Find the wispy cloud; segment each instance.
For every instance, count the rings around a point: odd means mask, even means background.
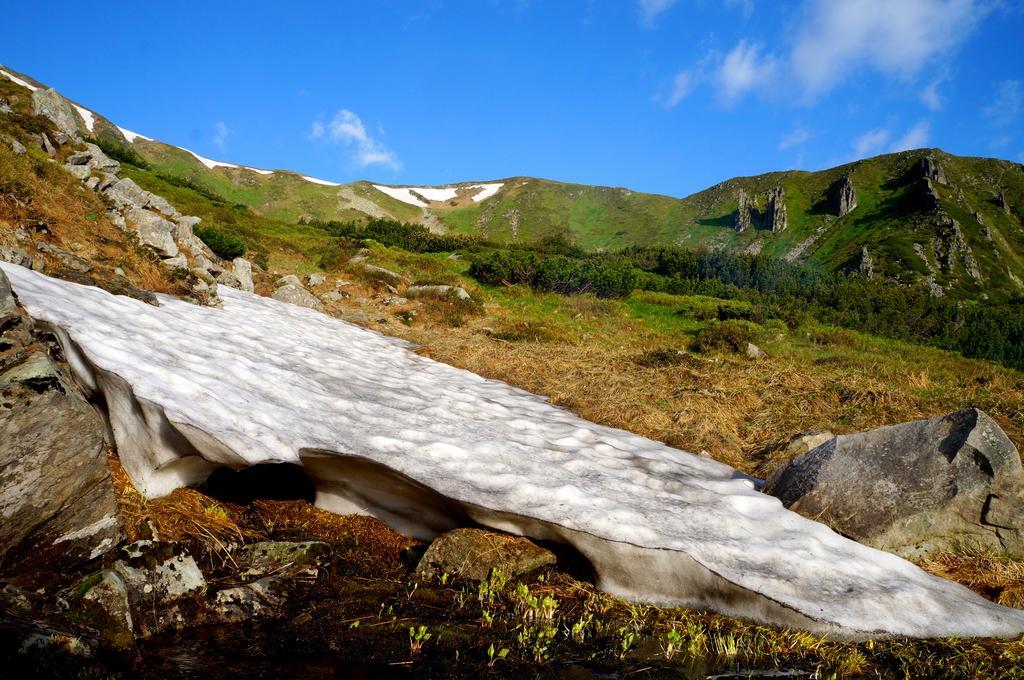
[[[829,91],[859,68],[870,67],[890,76],[906,78],[914,75],[936,57],[953,49],[969,35],[988,9],[973,0],[812,0],[807,4],[808,14],[799,31],[790,56],[793,71],[809,95],[817,95]]]
[[[653,25],[657,17],[672,7],[678,0],[638,0],[641,24],[648,27]]]
[[[716,71],[714,78],[718,98],[725,106],[730,106],[749,91],[770,86],[775,80],[779,66],[777,59],[769,55],[761,55],[762,45],[749,43],[742,39],[723,59]]]
[[[215,133],[212,142],[219,150],[224,151],[226,148],[227,139],[231,131],[223,121],[218,121],[215,125]]]
[[[796,125],[791,131],[782,136],[778,144],[778,150],[783,151],[796,147],[800,147],[806,143],[811,137],[811,133],[800,125]]]
[[[896,152],[927,147],[930,136],[930,123],[927,121],[920,121],[911,128],[902,136],[894,142],[890,149],[891,151]]]
[[[351,159],[360,167],[379,165],[398,171],[403,165],[396,155],[368,133],[360,117],[349,109],[340,109],[328,124],[317,121],[312,124],[309,136],[310,140],[319,140],[341,144],[352,151]]]
[[[1007,125],[1011,123],[1019,116],[1024,100],[1024,91],[1020,80],[1007,80],[1000,83],[998,92],[993,102],[983,109],[983,114],[997,125]]]
[[[754,0],[725,0],[724,4],[728,8],[736,10],[741,14],[744,19],[748,19],[753,14],[754,8]]]
[[[910,82],[954,50],[969,36],[993,5],[982,0],[804,0],[790,38],[781,40],[781,46],[774,51],[767,50],[760,44],[743,38],[726,55],[710,53],[703,59],[717,64],[707,81],[714,85],[719,101],[728,106],[754,91],[768,92],[789,89],[806,101],[815,101],[855,74],[867,70]],[[939,110],[943,104],[938,88],[946,78],[942,76],[931,81],[921,93],[922,102],[931,110]],[[659,8],[651,20],[664,9],[665,0],[649,0]],[[693,74],[697,66],[686,69]]]
[[[664,99],[664,106],[667,108],[675,107],[695,89],[701,80],[701,75],[698,71],[690,70],[681,70],[674,76],[671,88],[668,94]]]
[[[891,137],[891,131],[886,128],[879,128],[867,131],[860,135],[854,140],[853,147],[854,150],[852,160],[857,160],[871,156],[880,153]]]

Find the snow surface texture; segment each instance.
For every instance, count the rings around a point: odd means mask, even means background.
[[[457,197],[457,191],[464,190],[480,189],[471,199],[475,202],[479,202],[494,195],[503,185],[503,183],[496,183],[467,185],[440,188],[430,187],[390,187],[382,185],[372,185],[378,190],[400,201],[419,207],[428,206],[430,201],[439,202],[447,201]],[[422,200],[420,196],[427,199],[427,201]]]
[[[92,112],[76,104],[72,104],[72,105],[82,118],[86,126],[90,133],[93,132],[94,128],[95,120]]]
[[[160,308],[0,262],[28,314],[58,337],[80,384],[105,411],[122,462],[140,490],[152,497],[201,480],[215,467],[281,462],[303,465],[317,486],[317,504],[333,511],[372,514],[413,535],[428,537],[456,526],[474,523],[571,545],[590,561],[603,589],[632,599],[705,608],[762,622],[860,638],[892,634],[916,636],[1015,636],[1024,631],[1024,613],[992,604],[963,587],[928,574],[896,556],[862,546],[784,508],[778,500],[753,490],[751,480],[728,466],[622,431],[591,423],[519,389],[416,355],[405,343],[307,309],[223,287],[223,309],[200,307],[162,296]]]

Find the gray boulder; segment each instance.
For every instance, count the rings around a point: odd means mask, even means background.
[[[971,544],[1024,558],[1024,473],[1018,451],[997,424],[981,410],[970,408],[938,418],[890,426],[856,434],[838,436],[776,470],[768,479],[763,491],[779,498],[790,509],[827,523],[839,532],[865,544],[913,559]]]
[[[6,136],[0,136],[0,141],[9,146],[15,155],[24,155],[27,151],[24,145],[17,140]]]
[[[416,285],[407,287],[405,294],[406,297],[414,299],[421,298],[453,299],[467,300],[471,299],[467,291],[461,287],[457,286],[443,285]]]
[[[173,237],[175,225],[154,212],[142,208],[134,207],[126,211],[125,216],[129,223],[133,224],[141,242],[152,249],[159,255],[166,258],[175,257],[179,251]]]
[[[288,285],[298,286],[302,286],[300,279],[294,274],[282,277],[275,282],[275,288],[280,287]]]
[[[362,262],[361,267],[363,271],[369,278],[394,286],[410,283],[410,280],[404,276],[388,269]]]
[[[287,283],[278,287],[272,295],[273,299],[291,304],[309,308],[322,312],[324,311],[324,306],[322,302],[303,287],[292,283]]]
[[[325,283],[326,279],[325,275],[320,273],[312,273],[314,274],[309,274],[306,278],[307,285],[312,286],[316,286],[321,285]]]
[[[42,116],[48,119],[62,132],[72,138],[78,137],[84,126],[84,122],[71,104],[52,88],[44,90],[40,88],[32,92],[32,100],[33,114]]]
[[[234,623],[259,619],[277,618],[285,614],[284,606],[287,601],[287,588],[283,580],[274,576],[269,576],[251,583],[218,591],[215,596],[213,602],[208,605],[208,618],[213,622]]]
[[[556,563],[556,557],[552,552],[535,544],[526,538],[471,528],[461,528],[444,533],[433,541],[421,559],[416,569],[416,577],[425,580],[433,580],[445,574],[466,580],[484,581],[495,569],[507,577],[519,576]]]
[[[145,208],[149,201],[148,193],[140,187],[132,180],[128,178],[123,178],[115,183],[103,192],[117,208],[122,209],[135,207],[140,208]]]
[[[239,284],[238,288],[249,293],[254,292],[254,283],[252,273],[252,264],[247,260],[241,257],[237,257],[232,262],[232,271]]]
[[[239,577],[244,579],[253,577],[278,576],[316,576],[319,567],[331,553],[330,544],[318,541],[293,542],[279,541],[264,541],[244,545],[235,550],[232,556],[238,567]]]
[[[86,273],[92,270],[92,264],[87,260],[69,251],[45,242],[40,241],[36,243],[37,250],[51,256],[57,260],[62,268],[69,271],[80,273]]]
[[[121,518],[104,450],[104,423],[71,382],[62,378],[67,372],[37,347],[52,349],[48,339],[35,335],[12,294],[6,276],[0,271],[0,391],[3,395],[0,422],[0,544],[0,561],[9,573],[36,573],[41,570],[58,571],[94,559],[117,546],[123,539]]]

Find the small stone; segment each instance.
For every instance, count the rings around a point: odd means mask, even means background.
[[[473,581],[486,580],[494,569],[507,577],[519,576],[556,563],[556,557],[552,552],[535,544],[526,538],[471,528],[459,528],[441,535],[432,542],[416,568],[416,577],[425,580],[435,579],[446,573],[457,578]]]
[[[306,278],[306,284],[309,286],[317,286],[322,285],[326,282],[326,278],[324,274],[318,273],[309,274]]]
[[[756,345],[752,343],[748,342],[746,348],[746,355],[749,359],[754,360],[760,359],[765,357],[768,355],[761,348]]]

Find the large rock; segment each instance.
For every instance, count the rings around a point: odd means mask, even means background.
[[[128,178],[121,179],[105,190],[104,194],[118,209],[135,208],[145,208],[149,202],[149,193],[140,187],[132,180]]]
[[[277,288],[272,295],[273,299],[283,302],[308,308],[323,312],[325,307],[322,302],[303,287],[292,283],[288,283]]]
[[[138,234],[140,242],[151,248],[162,257],[168,258],[176,256],[179,250],[173,236],[175,229],[175,225],[154,212],[141,208],[135,207],[127,210],[125,216],[129,223],[133,225]]]
[[[83,120],[71,104],[52,88],[48,89],[38,89],[32,92],[32,100],[33,114],[43,116],[50,120],[60,131],[72,138],[78,137],[85,128]]]
[[[483,581],[495,570],[507,577],[519,576],[556,563],[556,556],[551,552],[522,537],[469,528],[462,528],[445,533],[433,541],[421,559],[416,569],[416,577],[425,580],[433,580],[445,574],[466,580]]]
[[[121,518],[104,450],[104,425],[97,413],[82,397],[61,368],[44,353],[31,348],[48,346],[47,341],[32,334],[14,299],[6,277],[0,272],[0,415],[0,525],[0,563],[5,573],[35,573],[41,570],[58,571],[95,558],[116,547],[123,539]]]
[[[254,284],[252,272],[252,264],[247,260],[238,256],[232,262],[232,272],[239,284],[239,288],[244,291],[250,293],[254,291]]]
[[[405,296],[412,299],[421,298],[454,299],[467,300],[471,299],[467,291],[460,286],[442,285],[418,285],[414,286],[409,286],[405,291]]]
[[[1024,558],[1024,475],[1018,451],[997,424],[981,410],[971,408],[938,418],[885,427],[857,434],[838,436],[776,470],[767,481],[764,491],[779,498],[789,508],[807,516],[818,518],[842,533],[868,545],[914,558],[972,543]]]

